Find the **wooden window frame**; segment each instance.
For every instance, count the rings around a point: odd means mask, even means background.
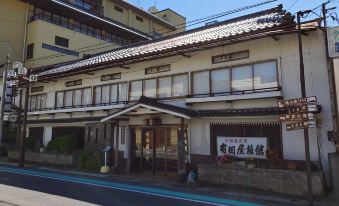
[[[107,81],[121,79],[122,75],[120,71],[119,73],[115,73],[109,74],[101,75],[101,81]],[[107,79],[104,78],[108,77],[107,78]]]
[[[77,79],[79,80],[74,80],[66,82],[65,83],[65,87],[69,87],[78,86],[82,85],[82,79]]]
[[[44,90],[44,86],[38,86],[34,87],[31,87],[31,93],[42,92]]]
[[[211,76],[211,72],[216,71],[214,70],[229,69],[230,71],[230,91],[228,95],[231,95],[238,92],[232,90],[233,70],[233,68],[237,67],[246,66],[251,66],[252,76],[252,93],[255,93],[256,89],[254,87],[254,79],[253,81],[254,75],[254,65],[257,64],[271,62],[275,62],[276,66],[275,65],[276,70],[277,78],[276,76],[277,84],[277,88],[281,88],[279,77],[278,59],[269,59],[267,60],[256,61],[254,62],[241,64],[237,64],[223,67],[219,67],[210,69],[205,69],[197,71],[192,71],[190,76],[191,84],[191,96],[198,96],[196,97],[203,96],[214,96],[214,94],[212,91],[212,87],[211,82],[212,84]],[[209,89],[210,93],[208,94],[194,94],[193,82],[194,80],[194,73],[203,72],[205,71],[209,71]],[[258,91],[268,89],[270,88],[263,88],[261,89],[257,89]],[[247,91],[243,90],[245,91],[238,91],[239,92],[243,92],[243,93]]]
[[[145,75],[154,74],[158,73],[171,71],[171,65],[169,64],[165,64],[167,65],[163,65],[151,67],[145,68]],[[157,70],[154,72],[147,72],[153,69]],[[166,68],[164,67],[168,67],[168,69],[162,70],[160,69],[162,68]]]
[[[250,56],[249,50],[245,50],[241,51],[235,52],[224,54],[213,56],[212,57],[212,64],[216,64],[228,62],[233,61],[244,59],[248,59]],[[247,57],[239,58],[232,58],[232,56],[236,54],[245,53],[245,52],[247,53]],[[219,58],[224,56],[225,60],[220,61],[216,62],[215,58]]]
[[[190,94],[189,87],[189,79],[190,77],[189,72],[185,72],[183,73],[174,74],[170,75],[167,75],[155,77],[150,78],[140,79],[129,81],[129,82],[128,101],[131,102],[135,102],[139,100],[131,100],[131,84],[132,82],[141,81],[142,83],[142,97],[144,94],[144,83],[147,79],[148,80],[156,79],[156,86],[157,84],[156,93],[156,99],[174,99],[183,98]],[[180,76],[183,75],[187,75],[187,77],[188,83],[187,81],[188,94],[183,96],[173,96],[173,78],[176,76]],[[159,80],[160,78],[164,78],[166,77],[170,77],[171,79],[171,96],[169,97],[159,98]]]
[[[56,91],[55,94],[54,109],[65,109],[66,96],[66,92],[71,91],[72,91],[72,106],[70,107],[74,108],[81,107],[79,108],[87,107],[87,105],[83,105],[84,90],[87,89],[91,89],[92,99],[93,97],[93,88],[91,87],[82,87],[84,88],[79,88],[66,90]],[[74,101],[75,91],[77,90],[81,90],[81,105],[74,105]],[[59,92],[63,93],[63,103],[62,107],[57,107],[57,96]]]
[[[41,111],[45,109],[46,109],[47,93],[42,93],[40,94],[30,95],[28,101],[30,102],[28,103],[29,107],[28,110],[31,111]],[[45,104],[43,108],[41,103],[43,102],[40,102],[40,108],[37,109],[36,107],[37,103],[35,103],[34,110],[32,110],[32,98],[35,98],[37,101],[37,97],[40,96],[45,96]]]
[[[126,84],[127,88],[129,85],[127,81],[125,81],[123,82],[114,83],[99,85],[97,85],[93,87],[94,94],[93,95],[93,105],[98,106],[114,105],[113,102],[110,101],[111,99],[111,91],[112,85],[117,85],[117,102],[114,102],[116,104],[120,104],[119,97],[120,99],[119,86],[121,84]],[[109,86],[109,99],[109,103],[102,103],[102,87],[104,87],[105,86]],[[97,87],[101,87],[100,94],[100,103],[97,103],[95,102],[97,93],[96,94],[96,89]],[[128,87],[127,89],[127,95],[128,93]],[[128,101],[128,96],[127,99],[126,101]]]

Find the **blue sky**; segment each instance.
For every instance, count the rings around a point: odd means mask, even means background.
[[[151,6],[156,5],[159,10],[170,8],[182,15],[186,17],[188,22],[199,18],[204,17],[222,12],[265,1],[266,0],[127,0],[131,3],[137,6],[138,5],[146,10]],[[285,10],[287,10],[293,14],[299,10],[303,10],[312,9],[318,6],[326,0],[276,0],[278,1],[261,6],[251,9],[218,19],[219,21],[246,14],[254,12],[273,7],[279,4],[283,4]],[[329,4],[329,7],[339,6],[339,0],[332,0],[332,3]],[[316,18],[317,16],[313,14],[308,17],[311,18]],[[320,15],[320,8],[314,11]],[[332,25],[338,25],[334,23],[329,19],[329,23]],[[197,26],[203,26],[201,25],[197,25],[187,29],[190,29]],[[338,9],[335,10],[339,13]]]

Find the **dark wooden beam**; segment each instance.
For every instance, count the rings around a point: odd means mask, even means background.
[[[94,75],[94,73],[92,72],[84,72],[84,74],[90,75]]]
[[[280,38],[274,35],[273,35],[270,37],[276,41],[278,41]]]
[[[129,69],[131,68],[123,65],[121,65],[118,67],[125,69]]]

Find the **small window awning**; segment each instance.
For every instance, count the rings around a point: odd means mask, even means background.
[[[168,114],[186,119],[190,119],[193,117],[197,116],[197,112],[193,110],[185,108],[172,105],[166,104],[160,102],[155,99],[142,96],[137,103],[134,104],[121,110],[111,114],[101,120],[101,122],[105,122],[109,120],[129,113],[134,111],[139,108],[143,108],[151,110],[152,112],[156,112]]]

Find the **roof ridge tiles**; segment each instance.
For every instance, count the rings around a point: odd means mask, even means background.
[[[279,6],[269,9],[234,18],[220,22],[216,24],[201,27],[184,32],[153,40],[151,40],[125,47],[122,47],[107,51],[98,53],[89,58],[71,62],[70,64],[63,64],[62,66],[43,71],[39,73],[39,71],[34,72],[41,77],[57,74],[64,73],[75,70],[76,71],[85,67],[95,67],[105,63],[107,64],[116,61],[121,61],[125,59],[133,59],[145,54],[150,55],[160,51],[163,52],[179,47],[185,47],[200,43],[205,43],[246,33],[253,31],[257,32],[265,29],[269,29],[275,26],[280,26],[294,22],[294,16],[292,16],[284,10],[282,10],[282,6],[280,4]],[[106,58],[111,59],[107,61]]]

